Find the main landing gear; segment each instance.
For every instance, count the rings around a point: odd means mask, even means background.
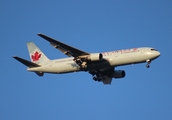
[[[95,77],[94,75],[93,80],[100,82],[102,79],[99,77]]]
[[[102,79],[98,72],[96,71],[89,72],[91,75],[92,73],[93,79],[94,80],[99,82],[103,80]]]
[[[145,61],[147,62],[146,67],[149,68],[150,66],[151,60],[149,60]]]

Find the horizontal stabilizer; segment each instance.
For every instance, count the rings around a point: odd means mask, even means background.
[[[12,57],[25,65],[29,67],[39,67],[41,66],[37,64],[24,59],[16,56]]]

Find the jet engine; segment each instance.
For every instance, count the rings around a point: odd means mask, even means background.
[[[124,70],[115,70],[113,74],[111,75],[115,78],[124,78],[125,76],[126,75]]]
[[[89,59],[87,60],[93,61],[97,61],[102,60],[103,56],[101,53],[96,53],[92,54],[87,57]]]
[[[99,61],[103,59],[103,55],[100,53],[95,53],[85,56],[80,56],[81,59],[88,61]]]

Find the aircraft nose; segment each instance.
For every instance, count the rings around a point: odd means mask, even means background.
[[[158,51],[156,53],[157,58],[158,57],[162,54]]]
[[[162,55],[161,54],[158,50],[157,55],[158,56]]]

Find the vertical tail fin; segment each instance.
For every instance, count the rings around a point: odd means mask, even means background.
[[[33,63],[37,63],[38,64],[44,61],[49,61],[49,60],[43,52],[32,42],[28,42],[27,45],[30,57],[30,58]]]

